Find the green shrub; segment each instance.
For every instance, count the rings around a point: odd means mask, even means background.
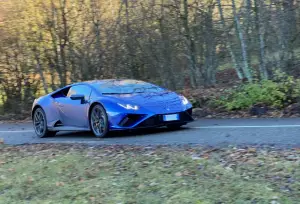
[[[235,89],[231,90],[229,94],[218,99],[217,98],[216,104],[224,106],[228,110],[237,110],[246,109],[256,104],[263,104],[272,107],[278,108],[282,108],[287,105],[293,103],[297,101],[300,95],[300,80],[284,74],[280,73],[276,73],[273,81],[269,80],[264,80],[260,82],[251,83],[243,85]]]
[[[189,100],[193,107],[200,107],[201,105],[200,101],[196,100],[198,99],[193,98],[189,98]]]

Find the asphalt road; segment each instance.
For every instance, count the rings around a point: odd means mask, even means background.
[[[0,124],[0,138],[4,139],[5,144],[11,144],[48,143],[83,143],[95,145],[108,144],[150,145],[163,145],[172,144],[170,145],[194,144],[215,146],[242,145],[268,145],[300,147],[300,118],[291,118],[289,119],[222,119],[218,120],[214,119],[202,119],[191,123],[181,130],[171,131],[166,128],[160,128],[146,131],[122,132],[111,132],[108,138],[102,139],[95,138],[92,134],[87,132],[75,133],[68,132],[60,133],[55,137],[51,138],[37,138],[33,130],[31,123],[24,123],[10,124],[8,123]]]

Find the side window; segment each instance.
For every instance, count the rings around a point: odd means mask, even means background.
[[[70,88],[71,87],[66,87],[68,88],[63,89],[60,91],[52,95],[53,98],[62,98],[66,97]]]
[[[69,91],[67,95],[67,97],[69,97],[74,94],[83,94],[85,96],[85,100],[89,100],[89,99],[91,92],[91,88],[85,85],[74,85],[76,86],[72,86]]]

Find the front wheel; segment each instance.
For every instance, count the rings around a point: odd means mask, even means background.
[[[36,135],[40,138],[49,137],[54,137],[56,134],[56,132],[48,130],[47,125],[46,115],[42,108],[38,108],[34,111],[33,116],[33,124]]]
[[[102,138],[106,136],[108,132],[108,119],[107,114],[104,108],[99,104],[93,106],[91,111],[90,113],[90,117],[89,117],[91,129],[93,133],[96,137]]]

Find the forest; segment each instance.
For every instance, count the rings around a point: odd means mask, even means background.
[[[0,114],[9,113],[18,113],[30,110],[33,100],[58,88],[74,82],[96,79],[117,78],[132,78],[148,81],[175,91],[185,92],[197,107],[202,107],[206,102],[194,96],[192,92],[214,91],[216,87],[222,87],[222,94],[209,99],[215,107],[223,107],[227,110],[237,110],[246,109],[257,104],[262,104],[279,109],[297,103],[300,96],[300,83],[298,78],[300,69],[300,41],[299,37],[300,15],[300,2],[296,0],[0,0]]]

